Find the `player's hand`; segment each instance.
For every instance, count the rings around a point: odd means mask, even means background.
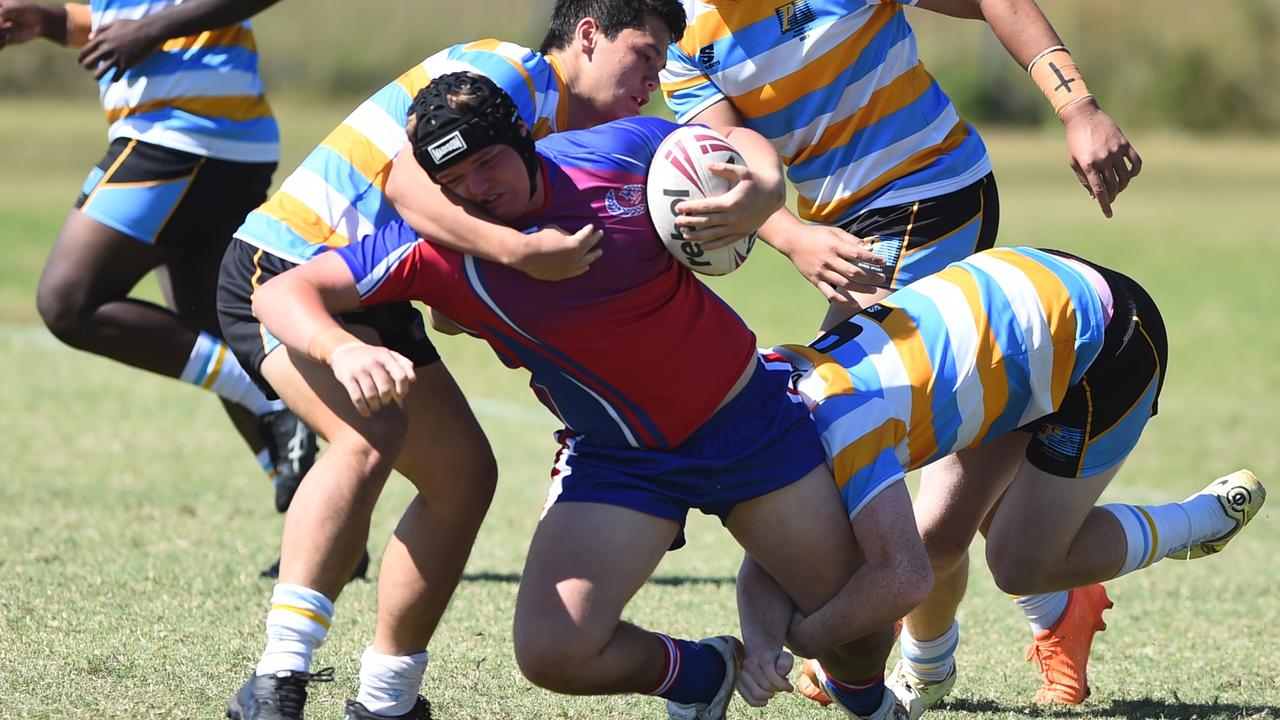
[[[737,691],[747,703],[754,707],[763,707],[777,692],[792,692],[794,688],[788,680],[788,676],[794,664],[794,657],[786,651],[773,650],[751,653],[746,657],[736,682]]]
[[[1105,217],[1111,218],[1113,214],[1111,207],[1117,197],[1140,172],[1142,165],[1141,158],[1115,122],[1089,98],[1064,109],[1062,119],[1065,124],[1070,165],[1081,183],[1098,204]]]
[[[810,282],[831,302],[848,304],[853,301],[848,292],[876,292],[876,285],[885,283],[884,275],[859,266],[853,263],[863,263],[882,268],[884,260],[872,252],[862,240],[838,228],[818,225],[807,225],[795,232],[799,235],[789,238],[790,259],[802,276]]]
[[[89,41],[80,51],[77,58],[82,67],[94,73],[95,79],[100,79],[114,69],[116,80],[127,70],[145,58],[159,43],[162,38],[157,38],[147,31],[148,25],[143,20],[117,20],[100,28],[91,35]]]
[[[585,273],[593,262],[601,256],[603,251],[595,247],[604,234],[590,224],[573,233],[569,234],[554,226],[545,227],[524,236],[520,247],[508,264],[538,280],[553,281],[566,279]]]
[[[375,411],[394,402],[402,401],[409,390],[410,385],[416,378],[412,362],[404,356],[385,347],[354,341],[337,347],[328,359],[334,376],[346,389],[353,404],[361,416],[368,417]]]
[[[28,42],[43,35],[47,14],[40,6],[16,0],[0,0],[0,49],[10,45],[16,45]]]
[[[713,173],[732,182],[731,188],[721,195],[680,202],[675,209],[680,214],[675,221],[676,226],[682,230],[684,239],[700,243],[707,249],[714,249],[728,245],[754,232],[775,212],[785,204],[785,189],[780,176],[772,177],[756,173],[745,166],[725,163],[710,163],[707,167]]]

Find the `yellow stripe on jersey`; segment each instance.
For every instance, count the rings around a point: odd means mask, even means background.
[[[937,444],[932,419],[932,406],[930,398],[934,378],[930,357],[921,335],[914,322],[906,312],[895,308],[880,323],[888,335],[901,359],[901,365],[909,380],[912,394],[911,427],[917,429],[916,433],[908,435],[908,450],[913,466],[936,454]]]
[[[821,155],[848,143],[854,134],[880,121],[890,114],[899,110],[918,98],[932,86],[933,79],[922,64],[918,64],[889,84],[873,93],[862,110],[827,127],[815,141],[795,156],[782,158],[783,164],[788,165]]]
[[[106,111],[107,120],[112,123],[123,118],[163,109],[174,109],[206,117],[224,118],[235,121],[252,120],[271,116],[271,110],[263,95],[255,96],[214,96],[159,99],[131,107],[115,108]]]
[[[879,5],[869,19],[850,36],[800,70],[770,83],[751,93],[732,97],[733,103],[744,118],[757,118],[783,109],[813,90],[833,83],[849,66],[849,58],[857,56],[900,9],[895,2]]]
[[[558,92],[557,105],[555,112],[555,127],[564,130],[569,128],[569,120],[568,116],[569,106],[569,86],[566,80],[565,75],[556,58],[552,56],[545,56],[556,79],[556,87],[562,90]],[[554,131],[548,126],[545,135],[533,135],[536,140]],[[542,117],[535,125],[535,131],[541,123]]]
[[[860,436],[853,442],[839,450],[831,460],[832,470],[837,487],[841,490],[852,480],[857,472],[874,465],[876,458],[887,449],[893,449],[907,432],[906,424],[899,418],[890,418],[878,427]]]
[[[360,131],[344,122],[337,127],[321,142],[321,146],[329,148],[346,159],[363,177],[380,190],[385,188],[393,159],[386,155]]]
[[[1076,358],[1075,348],[1077,321],[1074,304],[1071,300],[1068,290],[1058,276],[1041,264],[1022,254],[999,247],[988,254],[1016,267],[1030,279],[1039,297],[1042,309],[1052,308],[1055,312],[1045,314],[1053,341],[1053,364],[1051,386],[1051,396],[1054,407],[1058,407],[1065,396]]]
[[[464,51],[471,51],[478,50],[491,52],[504,60],[515,69],[525,82],[531,100],[535,100],[537,93],[533,79],[520,62],[498,51],[503,42],[495,39],[489,39],[472,42],[464,47]]]
[[[699,75],[679,81],[664,82],[661,88],[665,98],[670,98],[674,93],[684,89],[708,82],[710,81],[709,77],[704,74]]]
[[[939,157],[948,153],[960,146],[969,136],[968,124],[961,120],[951,129],[940,144],[925,149],[918,152],[864,184],[859,192],[839,198],[827,203],[817,204],[811,199],[802,195],[797,199],[797,208],[801,216],[807,218],[833,218],[842,216],[848,209],[858,202],[881,189],[887,183],[915,172],[927,166]]]
[[[420,90],[428,85],[433,77],[429,73],[421,64],[413,67],[400,75],[394,82],[402,87],[410,98],[414,98]]]
[[[975,369],[980,380],[983,397],[983,420],[971,446],[981,441],[988,433],[992,424],[1000,415],[1007,405],[1009,396],[1008,379],[1003,364],[1003,356],[999,344],[983,307],[981,294],[976,279],[969,271],[961,267],[951,267],[933,277],[949,282],[962,292],[972,315],[976,334],[980,334],[975,343]]]
[[[335,229],[302,201],[281,189],[270,197],[267,202],[258,209],[286,225],[309,243],[337,247],[348,245],[352,241]]]
[[[756,2],[752,3],[730,4],[715,8],[715,12],[699,13],[687,27],[686,31],[677,44],[678,48],[690,57],[697,57],[700,48],[695,43],[709,44],[733,34],[734,30],[747,27],[766,18],[774,16],[776,7],[771,3]]]
[[[196,34],[169,39],[162,43],[158,49],[163,52],[178,52],[196,48],[205,48],[219,46],[242,46],[253,52],[257,51],[255,39],[249,28],[238,24],[217,29],[206,31]]]

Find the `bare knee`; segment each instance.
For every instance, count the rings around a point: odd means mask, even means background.
[[[941,576],[947,575],[958,567],[965,561],[972,537],[960,537],[940,529],[931,529],[925,528],[921,533],[923,543],[929,559],[930,564],[935,574]]]
[[[329,438],[330,446],[328,452],[342,456],[352,467],[353,471],[360,477],[387,477],[393,469],[406,441],[407,425],[402,414],[398,414],[394,408],[385,408],[377,413],[373,422],[367,423],[358,429],[350,428]]]
[[[542,631],[532,635],[516,633],[515,656],[522,674],[534,685],[554,692],[572,694],[581,686],[580,672],[590,659],[599,652],[600,648],[587,648],[580,638],[567,638],[562,634]]]
[[[1001,591],[1010,595],[1026,595],[1045,592],[1050,589],[1047,564],[1042,559],[1021,553],[1004,552],[988,545],[987,560],[994,582]]]
[[[83,347],[90,329],[90,319],[95,308],[90,307],[86,299],[79,297],[69,285],[42,277],[37,288],[36,304],[39,315],[51,333],[61,341],[73,347]]]
[[[410,446],[403,451],[396,462],[396,468],[415,485],[424,501],[434,506],[447,506],[454,512],[483,517],[490,505],[496,489],[498,474],[497,462],[486,439],[480,434],[478,441],[466,442],[446,449],[443,453]]]

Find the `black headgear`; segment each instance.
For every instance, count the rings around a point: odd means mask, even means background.
[[[453,72],[436,77],[417,94],[410,109],[410,115],[417,119],[411,138],[412,150],[417,161],[432,177],[479,151],[491,146],[502,144],[512,147],[524,161],[530,178],[530,195],[534,192],[538,166],[533,140],[528,131],[521,133],[519,111],[511,97],[488,77],[471,72]],[[476,101],[470,110],[454,111],[448,104],[447,97],[459,91],[472,95]]]

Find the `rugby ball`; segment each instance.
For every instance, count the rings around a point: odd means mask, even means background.
[[[718,162],[745,165],[742,157],[724,136],[704,126],[686,125],[675,130],[661,142],[651,162],[646,183],[647,206],[654,227],[667,248],[680,263],[699,273],[710,275],[725,275],[744,263],[756,239],[755,232],[717,249],[706,249],[701,244],[684,239],[675,224],[678,214],[674,208],[682,201],[720,195],[729,189],[733,182],[713,173],[707,167],[709,163]]]

